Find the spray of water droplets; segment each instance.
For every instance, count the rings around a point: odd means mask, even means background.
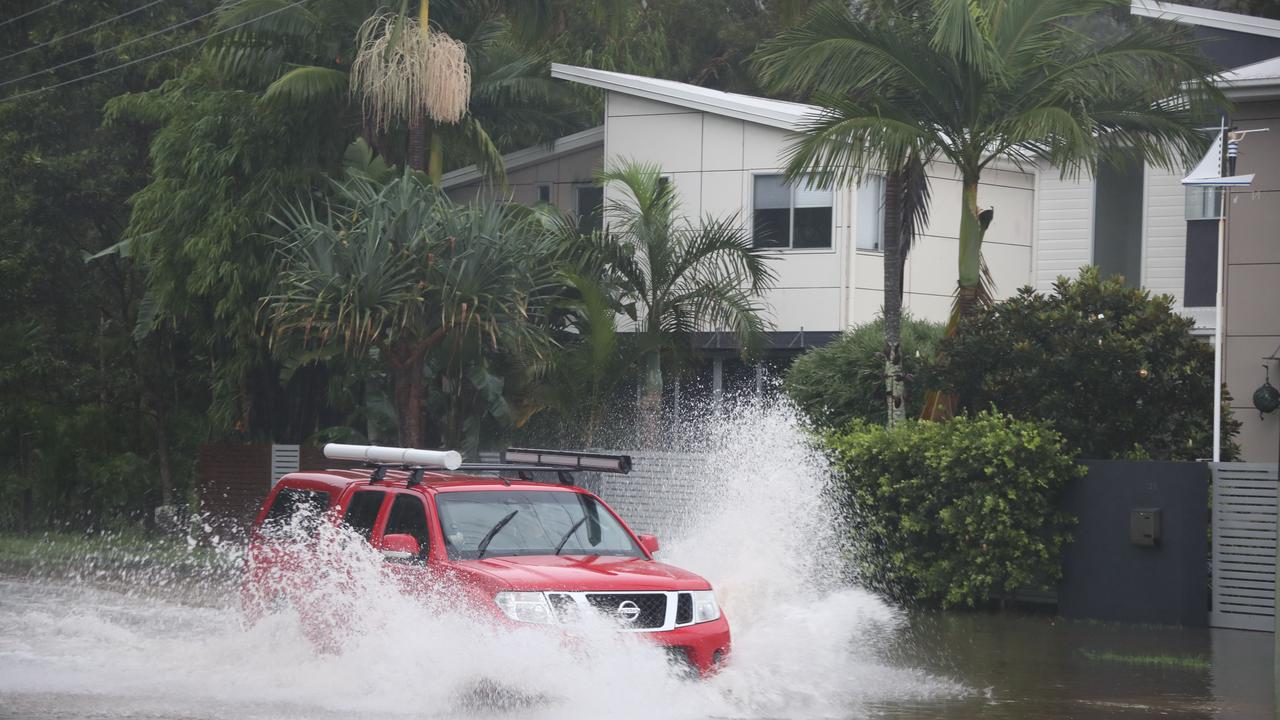
[[[116,717],[522,717],[700,718],[713,717],[851,717],[868,705],[952,697],[965,691],[953,682],[884,662],[882,649],[905,620],[898,611],[847,581],[848,558],[829,467],[790,406],[756,403],[707,416],[686,434],[690,450],[706,458],[693,477],[670,477],[670,484],[699,483],[697,496],[682,507],[680,533],[667,541],[659,559],[702,574],[713,583],[734,631],[734,651],[728,668],[708,681],[688,681],[640,634],[617,633],[605,620],[593,620],[571,632],[497,628],[467,613],[448,588],[410,587],[368,546],[338,531],[324,530],[307,567],[308,584],[287,607],[249,624],[240,611],[235,583],[211,579],[203,603],[148,590],[149,572],[141,569],[127,586],[0,578],[0,698],[26,717],[51,717],[93,709]],[[317,638],[315,616],[334,621]],[[162,570],[156,577],[167,586],[177,582]]]

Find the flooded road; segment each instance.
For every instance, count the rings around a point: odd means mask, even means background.
[[[315,599],[339,621],[344,635],[337,651],[319,652],[295,612],[287,608],[249,627],[241,617],[234,578],[221,571],[208,578],[143,558],[107,572],[89,558],[52,573],[0,571],[0,719],[196,720],[338,718],[521,718],[689,719],[844,718],[1111,720],[1142,718],[1249,720],[1274,717],[1270,634],[1093,624],[1036,616],[909,612],[889,605],[847,580],[848,556],[825,461],[785,410],[767,409],[723,427],[704,448],[717,472],[701,478],[702,501],[688,510],[687,531],[665,538],[660,558],[710,579],[733,629],[733,654],[726,670],[705,682],[690,681],[639,634],[589,624],[570,635],[536,628],[498,629],[448,605],[429,606],[388,579],[387,567],[371,548],[320,559]],[[232,545],[220,568],[234,568],[239,547]]]
[[[861,624],[863,648],[848,646],[836,657],[812,635],[800,644],[743,628],[743,648],[727,671],[709,682],[689,682],[666,670],[661,654],[640,644],[601,639],[590,647],[568,648],[537,634],[496,636],[440,622],[429,627],[413,616],[387,626],[374,642],[354,644],[337,655],[317,653],[288,618],[243,629],[235,609],[58,581],[0,577],[0,718],[222,719],[227,718],[489,718],[652,717],[669,718],[1032,718],[1093,720],[1156,717],[1254,720],[1274,717],[1269,634],[1066,622],[1052,617],[973,614],[912,614],[903,625],[886,626],[874,600],[863,596],[834,597],[816,625],[839,631]],[[794,638],[801,616],[779,618]],[[485,684],[489,678],[505,681],[501,689]]]

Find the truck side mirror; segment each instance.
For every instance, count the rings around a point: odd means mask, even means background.
[[[384,559],[389,560],[403,561],[416,559],[420,552],[420,546],[417,540],[412,535],[404,534],[390,534],[383,537],[381,543],[381,551]]]
[[[638,538],[642,546],[650,553],[655,553],[659,550],[660,546],[658,538],[654,535],[644,534],[639,534]]]

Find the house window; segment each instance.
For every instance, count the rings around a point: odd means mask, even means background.
[[[816,248],[830,248],[832,244],[833,194],[831,190],[791,184],[781,175],[758,175],[754,177],[753,208],[753,234],[755,247],[803,249]]]
[[[1102,165],[1096,175],[1093,260],[1103,277],[1121,276],[1129,287],[1138,287],[1141,280],[1141,271],[1144,198],[1144,168],[1141,160],[1125,159],[1115,163]]]
[[[856,212],[856,248],[863,250],[881,250],[883,246],[885,200],[885,177],[876,175],[866,175],[858,187],[856,198],[857,205]]]
[[[582,185],[576,187],[576,204],[575,209],[579,219],[579,232],[586,234],[603,229],[603,187],[593,185]]]
[[[538,202],[543,203],[551,203],[551,185],[547,184],[542,184],[537,187],[538,193]]]

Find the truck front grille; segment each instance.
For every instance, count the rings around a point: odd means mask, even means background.
[[[666,593],[633,593],[599,594],[588,593],[585,598],[593,609],[618,619],[625,626],[636,629],[650,629],[663,627],[666,621],[667,604],[668,600]]]

